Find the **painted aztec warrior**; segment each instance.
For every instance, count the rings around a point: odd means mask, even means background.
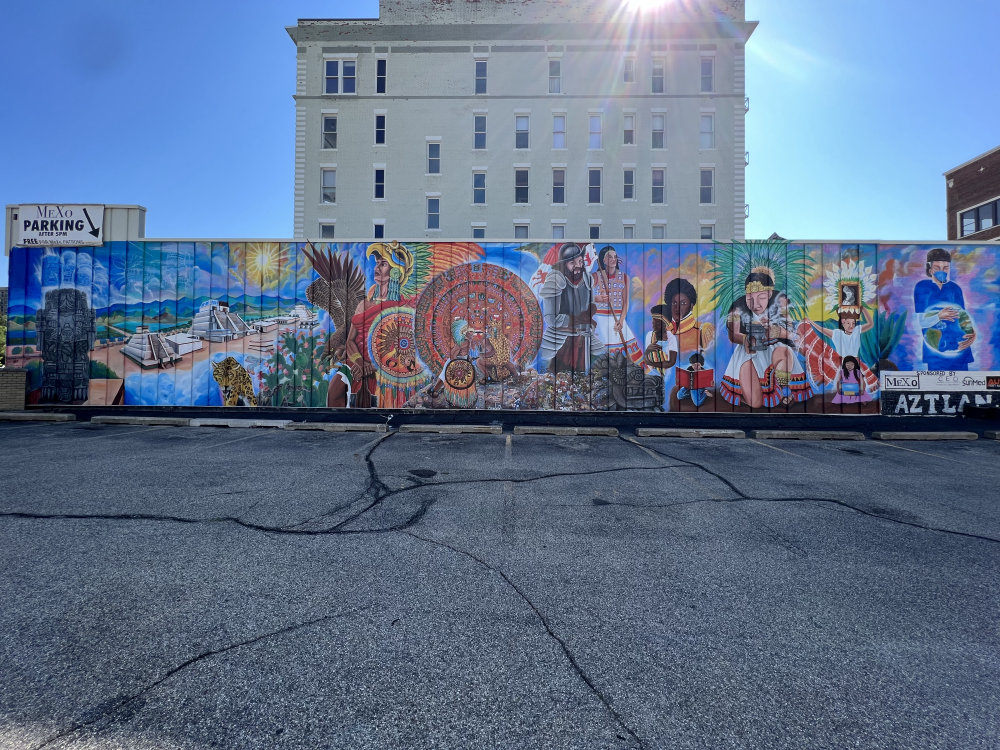
[[[812,396],[812,389],[794,348],[794,331],[789,316],[789,303],[787,295],[776,291],[773,273],[769,268],[761,266],[754,268],[746,278],[744,298],[735,301],[732,305],[727,322],[728,337],[735,346],[721,383],[720,392],[725,400],[734,405],[745,404],[753,408],[778,406],[806,400]]]
[[[364,407],[400,408],[419,390],[431,382],[431,377],[418,359],[414,326],[414,305],[420,293],[434,275],[454,265],[482,259],[483,249],[474,243],[440,243],[432,255],[430,244],[416,243],[408,248],[397,241],[373,243],[367,246],[366,257],[375,259],[372,285],[366,291],[364,272],[349,258],[340,258],[329,252],[321,253],[311,246],[306,254],[320,278],[306,289],[306,299],[330,312],[334,329],[324,354],[335,362],[328,392],[327,405],[333,407]]]

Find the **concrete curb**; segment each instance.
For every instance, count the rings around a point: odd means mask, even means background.
[[[189,426],[194,427],[222,427],[245,428],[275,428],[280,429],[286,427],[292,420],[270,420],[262,419],[258,420],[250,419],[191,419]]]
[[[985,439],[1000,440],[1000,431],[991,430],[985,431],[983,436]]]
[[[754,430],[750,432],[754,439],[761,439],[765,440],[774,439],[821,440],[865,440],[864,434],[860,432],[846,431],[787,430]]]
[[[920,440],[932,441],[955,440],[974,440],[978,439],[978,434],[971,432],[929,432],[909,431],[903,432],[881,431],[876,431],[872,433],[872,438],[876,440],[889,441]]]
[[[385,423],[334,423],[312,422],[293,422],[284,426],[284,430],[307,431],[350,432],[370,432],[383,433],[387,432],[387,427]]]
[[[401,425],[398,431],[402,433],[458,434],[488,434],[497,435],[502,434],[503,429],[501,425],[444,425],[422,424],[415,424],[411,425]]]
[[[139,417],[100,415],[94,417],[90,420],[91,424],[118,425],[140,425],[189,426],[192,420],[188,418],[168,417]]]
[[[618,428],[596,427],[574,427],[552,426],[514,426],[514,434],[519,435],[544,435],[567,436],[597,436],[618,437],[619,433]]]
[[[641,437],[667,437],[690,438],[725,438],[742,439],[746,437],[745,431],[736,429],[700,428],[636,428],[636,436]]]
[[[11,421],[15,422],[28,421],[53,422],[61,422],[76,421],[75,415],[71,414],[40,412],[0,412],[0,421]]]

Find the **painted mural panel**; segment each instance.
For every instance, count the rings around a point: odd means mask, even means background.
[[[846,413],[878,412],[882,386],[920,383],[911,373],[939,373],[925,382],[954,384],[943,372],[979,372],[983,377],[969,378],[967,403],[991,403],[986,381],[998,384],[998,247],[987,245],[891,245],[757,241],[726,243],[434,243],[383,241],[358,243],[152,242],[137,241],[82,248],[15,248],[11,254],[8,350],[9,365],[29,368],[29,402],[182,406],[300,406],[591,411],[710,412],[756,411]],[[895,389],[881,402],[882,411],[899,404]]]
[[[953,244],[903,244],[880,246],[879,305],[896,343],[881,372],[887,388],[882,401],[883,414],[954,415],[968,405],[1000,407],[1000,331],[996,305],[1000,291],[1000,246],[995,244],[979,245]]]

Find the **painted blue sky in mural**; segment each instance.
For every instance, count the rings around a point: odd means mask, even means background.
[[[61,202],[140,203],[148,208],[148,237],[291,237],[294,125],[294,47],[283,28],[301,18],[376,16],[377,0],[298,0],[286,4],[255,0],[213,2],[129,3],[118,0],[52,0],[42,3],[10,3],[5,7],[0,66],[16,73],[0,79],[0,95],[12,106],[0,123],[0,140],[19,147],[5,151],[0,169],[0,203]],[[928,0],[841,0],[835,3],[747,0],[747,18],[761,22],[747,47],[747,89],[752,105],[747,120],[749,237],[766,237],[775,231],[786,237],[828,239],[938,240],[945,236],[943,171],[998,145],[1000,103],[987,79],[1000,65],[994,34],[995,0],[965,0],[952,11]],[[38,31],[44,29],[46,52],[39,55]],[[0,264],[0,285],[7,285],[7,264]],[[58,83],[58,103],[44,97]]]

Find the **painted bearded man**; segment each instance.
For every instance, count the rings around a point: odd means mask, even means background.
[[[585,269],[584,249],[574,243],[564,243],[559,250],[559,259],[542,285],[539,294],[543,302],[545,327],[540,348],[543,367],[553,371],[567,371],[588,372],[591,360],[605,352],[605,344],[597,334],[594,315],[596,309],[592,296],[592,279]]]

